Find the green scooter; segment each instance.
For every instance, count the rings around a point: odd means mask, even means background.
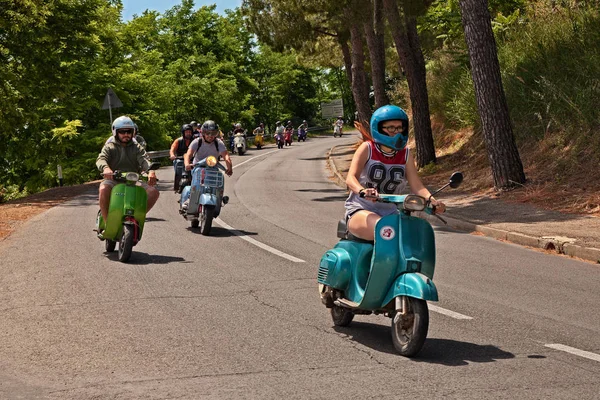
[[[98,211],[95,230],[99,239],[105,242],[105,251],[110,252],[115,250],[117,242],[119,243],[118,258],[120,262],[127,262],[131,255],[132,249],[141,239],[147,211],[147,194],[145,189],[141,186],[136,185],[138,181],[147,181],[148,177],[134,172],[113,171],[113,179],[119,183],[114,186],[111,192],[107,222],[105,222],[100,211]],[[155,170],[160,167],[160,163],[151,163],[149,170]]]
[[[324,254],[320,262],[317,279],[322,302],[330,311],[335,326],[346,326],[350,324],[355,314],[383,314],[391,318],[392,341],[395,348],[401,355],[411,357],[420,351],[426,339],[429,323],[427,301],[438,301],[437,289],[432,280],[435,266],[435,249],[433,228],[426,220],[410,215],[414,212],[423,211],[433,215],[434,209],[430,204],[430,200],[416,195],[388,195],[380,194],[377,201],[397,204],[398,213],[382,217],[375,226],[375,240],[371,242],[356,238],[347,231],[346,223],[343,219],[338,225],[338,235],[341,239],[335,247]],[[456,189],[464,179],[462,173],[456,172],[450,177],[450,182],[435,192],[432,196],[448,186]]]

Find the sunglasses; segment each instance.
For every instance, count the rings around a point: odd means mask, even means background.
[[[382,126],[382,129],[390,133],[402,132],[403,128],[402,126],[397,126],[390,125],[386,126]]]
[[[204,134],[211,137],[215,137],[220,133],[216,132],[203,132],[203,134]]]
[[[129,135],[133,135],[133,130],[131,129],[119,129],[121,130],[117,130],[117,134]]]

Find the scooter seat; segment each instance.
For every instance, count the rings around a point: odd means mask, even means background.
[[[359,238],[353,235],[348,231],[346,221],[345,219],[341,219],[338,223],[337,232],[337,237],[346,240],[355,241],[355,242],[371,244],[374,245],[374,241],[370,241]]]

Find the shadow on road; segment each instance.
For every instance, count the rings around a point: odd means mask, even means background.
[[[427,339],[422,350],[414,361],[440,364],[450,366],[463,366],[472,363],[482,363],[493,362],[504,359],[511,359],[515,357],[512,353],[505,351],[493,345],[481,345],[473,343],[457,341],[448,339],[441,339],[434,338]]]
[[[166,220],[162,218],[148,217],[145,220],[145,222],[153,222],[162,221],[166,221]]]
[[[327,158],[323,156],[321,157],[305,158],[301,158],[298,160],[307,161],[311,161],[326,160]]]
[[[311,201],[320,202],[329,202],[344,201],[346,200],[348,196],[346,195],[341,195],[339,196],[329,196],[316,198],[311,200]]]
[[[225,228],[213,225],[210,231],[210,235],[206,237],[221,237],[244,236],[256,236],[257,234],[256,232],[252,232],[240,230],[231,231]],[[188,226],[187,230],[195,234],[201,235],[200,228],[192,228]]]
[[[417,356],[411,359],[416,362],[422,362],[452,366],[464,366],[470,363],[481,363],[494,362],[498,360],[515,358],[514,354],[505,351],[493,345],[481,345],[473,343],[457,341],[448,339],[428,338]],[[349,339],[380,352],[392,354],[397,354],[391,340],[390,326],[353,321],[349,327],[333,327],[334,331],[347,335]]]
[[[329,188],[325,189],[298,189],[294,191],[300,192],[304,192],[323,193],[341,193],[342,191],[342,189],[334,189]]]
[[[176,257],[160,255],[153,255],[146,253],[142,252],[138,252],[134,250],[129,261],[125,265],[129,264],[136,265],[164,264],[167,264],[175,262],[180,263],[190,263],[193,261],[187,261],[181,257]],[[118,261],[118,252],[105,253],[103,254],[108,258],[114,261]]]

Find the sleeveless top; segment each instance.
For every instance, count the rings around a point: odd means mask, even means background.
[[[375,143],[370,141],[368,142],[369,156],[359,177],[359,182],[364,188],[375,187],[380,194],[399,194],[406,189],[407,184],[405,168],[409,153],[409,149],[405,147],[403,150],[397,151],[395,155],[391,156],[386,156]],[[397,212],[397,208],[395,204],[374,202],[360,197],[352,191],[345,202],[346,214],[346,218],[359,210],[366,210],[377,213],[381,216],[385,216]]]

